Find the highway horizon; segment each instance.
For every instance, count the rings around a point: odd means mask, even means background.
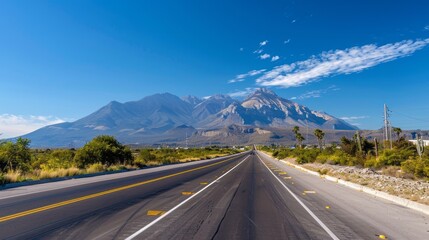
[[[240,154],[208,160],[158,167],[123,173],[13,188],[0,191],[0,239],[6,239],[381,239],[429,239],[428,216],[424,214],[308,174],[286,165],[258,151],[249,151]]]

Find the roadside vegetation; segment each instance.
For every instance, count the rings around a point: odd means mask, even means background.
[[[323,146],[324,133],[321,129],[315,129],[314,134],[318,140],[318,146],[305,146],[301,143],[305,140],[299,132],[299,128],[295,126],[294,131],[296,138],[296,145],[293,147],[265,146],[260,149],[264,151],[269,152],[275,157],[279,159],[294,158],[298,164],[311,163],[316,163],[336,165],[353,166],[369,168],[382,171],[384,173],[397,177],[417,179],[429,179],[429,150],[422,147],[418,150],[416,146],[401,136],[401,128],[393,128],[396,135],[396,139],[392,141],[392,147],[390,147],[390,142],[380,143],[374,140],[365,139],[357,132],[352,139],[342,137],[338,145],[333,144],[328,146]]]
[[[216,146],[200,148],[179,149],[163,148],[156,149],[150,148],[132,149],[118,142],[113,136],[102,135],[95,138],[80,149],[31,149],[29,139],[19,138],[14,142],[0,142],[0,185],[8,183],[64,177],[68,177],[85,174],[89,174],[107,171],[127,170],[160,165],[206,159],[238,153],[239,150],[231,148],[221,148]]]

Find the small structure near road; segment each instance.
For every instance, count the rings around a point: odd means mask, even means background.
[[[423,145],[425,146],[429,146],[429,140],[421,140],[423,141]],[[415,146],[417,144],[417,140],[409,140],[409,142],[413,143]]]

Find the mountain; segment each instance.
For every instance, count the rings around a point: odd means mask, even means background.
[[[230,124],[277,127],[284,127],[289,128],[295,126],[326,129],[353,130],[357,128],[340,119],[334,117],[324,112],[313,111],[306,107],[286,99],[280,97],[272,91],[265,88],[262,88],[257,90],[240,103],[235,102],[216,114],[205,120],[203,125],[213,127],[225,126]]]
[[[323,112],[315,111],[291,101],[280,97],[270,90],[262,88],[252,93],[243,101],[238,101],[226,95],[215,95],[205,99],[200,99],[191,95],[181,98],[168,93],[158,94],[145,97],[141,100],[122,103],[113,101],[91,114],[74,122],[61,123],[45,127],[23,136],[30,139],[33,147],[80,147],[95,136],[103,134],[115,135],[121,142],[132,144],[151,144],[167,142],[171,143],[183,141],[188,137],[202,140],[211,135],[233,138],[239,136],[236,140],[247,139],[251,136],[259,136],[255,139],[282,139],[283,129],[290,129],[294,126],[313,128],[344,130],[356,130],[357,128],[335,117]],[[221,135],[213,134],[221,131]],[[225,143],[229,140],[223,139]]]
[[[195,106],[193,110],[192,115],[195,120],[203,120],[217,113],[231,104],[237,101],[233,100],[230,96],[224,95],[215,95],[206,99]]]
[[[195,106],[203,101],[203,100],[200,99],[200,98],[190,95],[182,97],[182,100],[192,105],[193,106]]]

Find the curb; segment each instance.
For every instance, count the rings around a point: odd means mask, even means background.
[[[395,203],[401,206],[407,207],[414,210],[418,211],[427,215],[429,215],[429,206],[419,203],[403,198],[392,195],[388,193],[377,190],[354,183],[347,181],[334,177],[327,175],[322,175],[319,173],[289,162],[284,160],[280,160],[269,155],[265,153],[261,152],[263,154],[271,158],[279,161],[289,166],[293,167],[309,174],[323,178],[329,181],[337,183],[355,190],[369,194]]]

